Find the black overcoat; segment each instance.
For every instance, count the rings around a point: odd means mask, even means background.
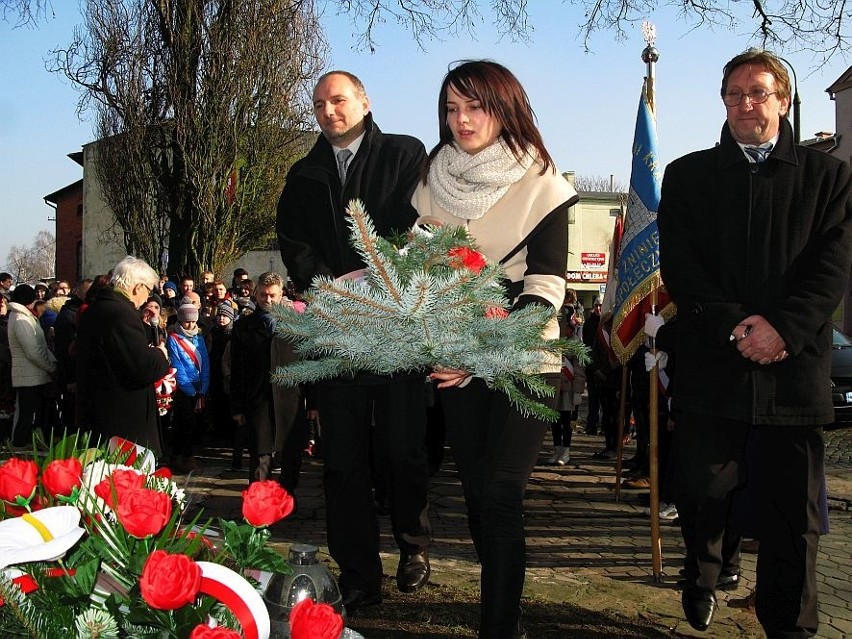
[[[322,134],[308,154],[291,168],[277,208],[277,232],[282,258],[288,273],[300,291],[307,289],[315,275],[335,277],[363,267],[364,263],[349,243],[349,227],[346,222],[345,207],[352,198],[362,199],[380,237],[385,237],[408,230],[418,216],[411,204],[411,198],[426,158],[425,148],[418,139],[408,136],[382,133],[368,114],[365,119],[366,132],[360,147],[349,165],[345,184],[341,185],[332,147]]]
[[[275,338],[264,316],[266,312],[259,309],[235,322],[231,335],[230,350],[230,383],[231,415],[244,415],[254,438],[251,445],[258,454],[283,451],[284,443],[291,430],[300,402],[300,388],[272,385],[270,375],[279,367],[295,361],[292,345],[287,340]]]
[[[678,377],[674,408],[756,424],[817,425],[833,422],[829,375],[831,366],[832,318],[848,282],[852,255],[852,176],[849,164],[827,154],[794,144],[790,124],[782,119],[778,143],[764,164],[750,164],[724,124],[720,144],[711,149],[695,152],[672,162],[665,171],[658,217],[662,278],[678,308]],[[780,362],[763,366],[742,357],[729,335],[744,318],[759,313],[781,334],[790,356]]]
[[[99,290],[94,301],[80,315],[74,347],[76,356],[77,412],[78,426],[106,438],[117,435],[152,449],[157,454],[163,453],[158,427],[154,383],[166,376],[169,366],[167,359],[159,349],[150,347],[144,324],[138,311],[129,299],[111,288]]]

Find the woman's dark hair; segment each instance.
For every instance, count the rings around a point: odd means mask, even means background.
[[[549,169],[555,170],[555,164],[545,147],[535,122],[535,116],[524,88],[512,72],[498,63],[488,60],[465,61],[449,70],[442,83],[438,99],[439,142],[431,151],[424,167],[423,183],[426,183],[429,167],[441,148],[453,141],[453,134],[447,122],[447,90],[450,85],[461,95],[470,99],[478,100],[486,113],[497,119],[501,127],[500,135],[516,158],[522,160],[529,146],[534,148],[542,165],[541,176]]]
[[[95,299],[99,290],[108,286],[112,276],[108,274],[102,274],[96,276],[93,280],[91,285],[85,295],[85,302],[90,305]]]
[[[247,287],[249,290],[249,295],[253,295],[256,287],[254,281],[251,279],[245,279],[237,282],[237,288]]]

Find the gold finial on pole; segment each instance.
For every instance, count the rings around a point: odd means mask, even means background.
[[[647,100],[652,112],[655,112],[654,97],[654,88],[655,64],[658,60],[660,56],[658,51],[654,46],[656,38],[656,29],[652,22],[643,21],[642,26],[643,37],[647,45],[642,53],[642,60],[647,64],[647,72],[645,88]]]

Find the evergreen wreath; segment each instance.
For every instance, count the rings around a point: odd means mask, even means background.
[[[288,386],[363,373],[390,375],[442,367],[461,369],[484,380],[490,388],[504,392],[522,414],[554,422],[559,415],[533,398],[553,395],[554,391],[538,373],[544,365],[561,361],[562,355],[575,356],[584,364],[588,359],[586,347],[580,342],[542,338],[546,326],[556,311],[535,303],[510,312],[504,284],[505,276],[502,265],[487,262],[463,226],[415,226],[405,237],[393,242],[378,236],[362,202],[353,199],[348,206],[350,241],[367,266],[364,277],[356,280],[316,276],[306,296],[307,306],[303,311],[288,305],[275,305],[271,311],[277,320],[276,336],[291,341],[301,360],[276,368],[272,382]]]

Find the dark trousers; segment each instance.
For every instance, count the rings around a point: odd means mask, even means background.
[[[689,587],[711,592],[723,567],[726,526],[734,492],[748,483],[754,495],[756,535],[760,542],[757,564],[756,613],[769,639],[812,637],[818,628],[817,592],[815,570],[820,524],[819,498],[824,472],[824,445],[822,428],[814,426],[752,426],[743,422],[686,413],[678,417],[675,434],[676,460],[675,502],[686,533],[693,537],[684,543],[694,550],[698,568],[697,578]],[[751,433],[753,441],[748,456],[746,443]]]
[[[541,420],[524,417],[510,405],[506,394],[488,389],[482,380],[474,379],[464,388],[443,389],[441,397],[446,417],[448,437],[462,484],[467,509],[470,532],[481,564],[481,617],[479,638],[504,639],[515,636],[520,612],[519,605],[524,583],[526,562],[523,514],[523,499],[529,477],[535,465],[548,425]],[[537,399],[552,407],[556,405],[557,397]],[[558,376],[554,376],[552,384],[558,386]]]
[[[444,458],[444,450],[446,442],[446,427],[443,409],[440,403],[440,399],[433,383],[426,384],[427,430],[426,444],[430,475],[436,474],[440,468]]]
[[[40,386],[20,387],[15,388],[16,394],[16,408],[12,440],[13,445],[18,447],[30,445],[34,428],[43,426],[45,411],[45,394],[49,385],[38,385]]]
[[[649,401],[650,397],[641,397],[638,401],[634,400],[632,404],[632,413],[634,417],[636,426],[636,455],[635,466],[643,476],[650,476],[650,445],[651,425]],[[666,397],[660,394],[659,399],[659,407],[657,419],[658,447],[657,451],[658,467],[664,479],[671,452],[672,433],[668,430],[668,414],[665,409]],[[666,492],[665,481],[662,492]]]
[[[340,586],[343,590],[356,589],[368,592],[380,592],[382,567],[379,555],[379,528],[373,500],[370,472],[371,405],[375,421],[377,456],[388,460],[390,470],[391,516],[395,539],[402,552],[413,554],[428,548],[431,534],[428,518],[428,470],[425,444],[426,420],[423,377],[416,375],[398,377],[374,385],[358,384],[320,385],[316,386],[320,428],[322,434],[328,545],[330,553],[341,569]]]
[[[594,379],[594,370],[587,366],[586,371],[587,376],[588,410],[585,429],[586,434],[594,435],[597,434],[599,425],[601,408],[600,397],[598,386]]]
[[[241,461],[243,443],[247,446],[249,454],[248,482],[268,480],[272,478],[275,462],[280,463],[279,483],[291,493],[298,487],[303,453],[307,445],[308,428],[301,395],[298,389],[290,389],[294,392],[288,392],[277,401],[266,399],[256,399],[245,414],[246,423],[243,427],[235,426],[235,446],[232,460],[235,465]]]
[[[172,453],[186,458],[193,457],[195,448],[202,441],[205,428],[204,417],[203,413],[195,413],[196,398],[183,393],[180,389],[176,389],[172,397],[173,425],[173,432]]]
[[[618,387],[607,385],[600,385],[598,388],[598,393],[601,410],[601,427],[604,437],[606,450],[616,450],[618,436],[617,429],[619,410],[619,391]]]
[[[576,420],[577,412],[576,410],[573,411],[559,411],[560,419],[550,424],[554,445],[570,448],[572,442],[573,430],[571,426],[572,420]]]

